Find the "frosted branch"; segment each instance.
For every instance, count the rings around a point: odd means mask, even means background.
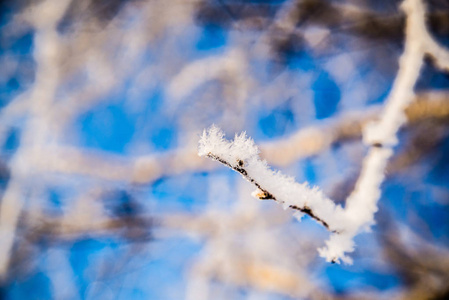
[[[333,201],[329,199],[316,187],[310,187],[307,182],[300,184],[295,182],[293,178],[284,175],[269,168],[266,162],[260,159],[258,154],[259,150],[252,140],[247,138],[245,133],[235,136],[234,141],[229,141],[224,138],[224,133],[218,128],[213,126],[206,131],[205,130],[200,141],[199,155],[208,157],[218,161],[241,174],[244,178],[256,186],[257,190],[252,194],[257,198],[264,200],[270,199],[282,204],[285,208],[291,208],[308,215],[331,231],[336,232],[342,229],[343,221],[342,223],[343,209],[339,206],[335,205]]]
[[[306,183],[298,184],[293,179],[272,170],[258,156],[259,151],[251,139],[246,138],[245,132],[236,136],[232,142],[226,140],[222,131],[213,125],[209,130],[204,132],[200,141],[199,156],[207,156],[235,170],[259,189],[253,194],[260,199],[272,199],[283,204],[285,208],[292,208],[307,214],[333,232],[325,247],[318,250],[320,255],[325,257],[327,261],[351,263],[352,259],[344,254],[354,251],[354,246],[353,238],[360,232],[368,229],[374,222],[374,215],[377,210],[377,202],[381,195],[380,187],[385,177],[384,173],[389,159],[393,154],[393,147],[398,143],[397,133],[407,120],[405,110],[415,98],[413,88],[419,77],[425,54],[429,54],[434,57],[438,66],[446,70],[449,64],[449,53],[431,38],[425,26],[425,8],[421,0],[404,0],[402,8],[406,14],[406,39],[404,52],[400,58],[399,71],[381,117],[377,122],[367,123],[363,133],[363,140],[370,148],[363,162],[361,174],[352,193],[347,200],[345,210],[337,206],[317,188],[312,188]]]

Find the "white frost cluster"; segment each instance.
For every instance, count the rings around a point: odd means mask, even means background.
[[[345,215],[345,223],[346,229],[340,233],[336,234],[332,234],[331,238],[326,242],[326,248],[322,248],[318,249],[320,255],[328,261],[333,261],[337,258],[348,264],[352,264],[352,259],[344,254],[354,251],[355,244],[352,239],[361,231],[367,231],[374,222],[374,215],[378,208],[377,203],[381,193],[380,186],[383,181],[385,176],[384,172],[386,164],[393,151],[388,148],[377,148],[375,147],[370,150],[363,163],[362,172],[358,180],[357,185],[354,191],[348,198],[346,202]]]
[[[233,167],[239,166],[239,161],[246,162],[258,157],[259,150],[252,139],[247,138],[245,131],[238,135],[236,134],[233,142],[230,142],[224,138],[224,133],[219,128],[213,125],[207,130],[204,130],[203,134],[199,142],[199,147],[198,152],[199,156],[207,156],[211,154],[220,158],[228,163]]]

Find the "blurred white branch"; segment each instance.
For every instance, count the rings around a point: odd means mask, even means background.
[[[347,218],[354,224],[355,231],[348,230],[338,236],[334,234],[326,244],[328,249],[321,249],[320,254],[330,261],[337,257],[347,258],[343,254],[354,250],[352,238],[362,230],[367,230],[374,222],[374,213],[378,210],[377,202],[381,195],[381,185],[385,177],[384,173],[387,163],[393,152],[393,147],[398,143],[397,132],[406,121],[405,110],[414,99],[414,87],[419,77],[426,51],[433,50],[425,47],[431,39],[425,24],[425,18],[426,10],[421,0],[405,0],[402,4],[402,8],[406,14],[405,48],[399,62],[399,70],[383,112],[379,121],[367,124],[364,130],[363,139],[366,145],[371,146],[364,160],[360,176],[356,183],[355,189],[346,201],[345,213]],[[342,248],[336,245],[345,245]]]
[[[15,156],[11,169],[11,177],[2,200],[0,208],[0,244],[0,277],[4,277],[8,269],[10,254],[14,243],[16,228],[24,203],[24,181],[30,166],[27,163],[28,150],[46,141],[48,121],[46,115],[53,101],[55,91],[59,81],[59,69],[57,62],[60,46],[58,33],[55,26],[64,14],[71,0],[57,1],[49,0],[41,3],[35,7],[35,13],[27,17],[36,29],[36,34],[34,40],[35,45],[33,55],[37,63],[36,82],[29,95],[31,100],[28,109],[31,116],[22,139],[23,145]]]

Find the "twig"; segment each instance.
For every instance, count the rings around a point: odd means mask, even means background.
[[[233,166],[223,159],[211,153],[206,156],[211,158],[225,165],[239,173],[246,179],[251,183],[255,185],[259,190],[256,195],[259,199],[264,200],[273,200],[279,202],[274,195],[266,189],[261,186],[255,179],[249,176],[247,171],[245,170],[243,161],[239,160],[238,166]],[[317,216],[314,213],[308,206],[301,207],[294,205],[287,206],[292,209],[297,210],[308,215],[315,220],[320,223],[327,229],[333,232],[337,232],[334,230],[330,230],[328,224]]]

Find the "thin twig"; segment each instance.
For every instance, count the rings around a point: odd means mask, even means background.
[[[244,168],[243,162],[239,160],[239,166],[233,166],[229,163],[216,155],[210,153],[206,156],[221,163],[241,174],[244,178],[254,185],[262,192],[258,199],[265,200],[273,200],[279,202],[273,194],[263,187],[253,178],[249,176],[247,171]],[[287,206],[292,209],[297,210],[308,215],[315,220],[323,225],[324,227],[332,232],[337,233],[337,231],[329,229],[329,225],[323,220],[317,216],[315,214],[308,206],[301,207],[294,205]]]

